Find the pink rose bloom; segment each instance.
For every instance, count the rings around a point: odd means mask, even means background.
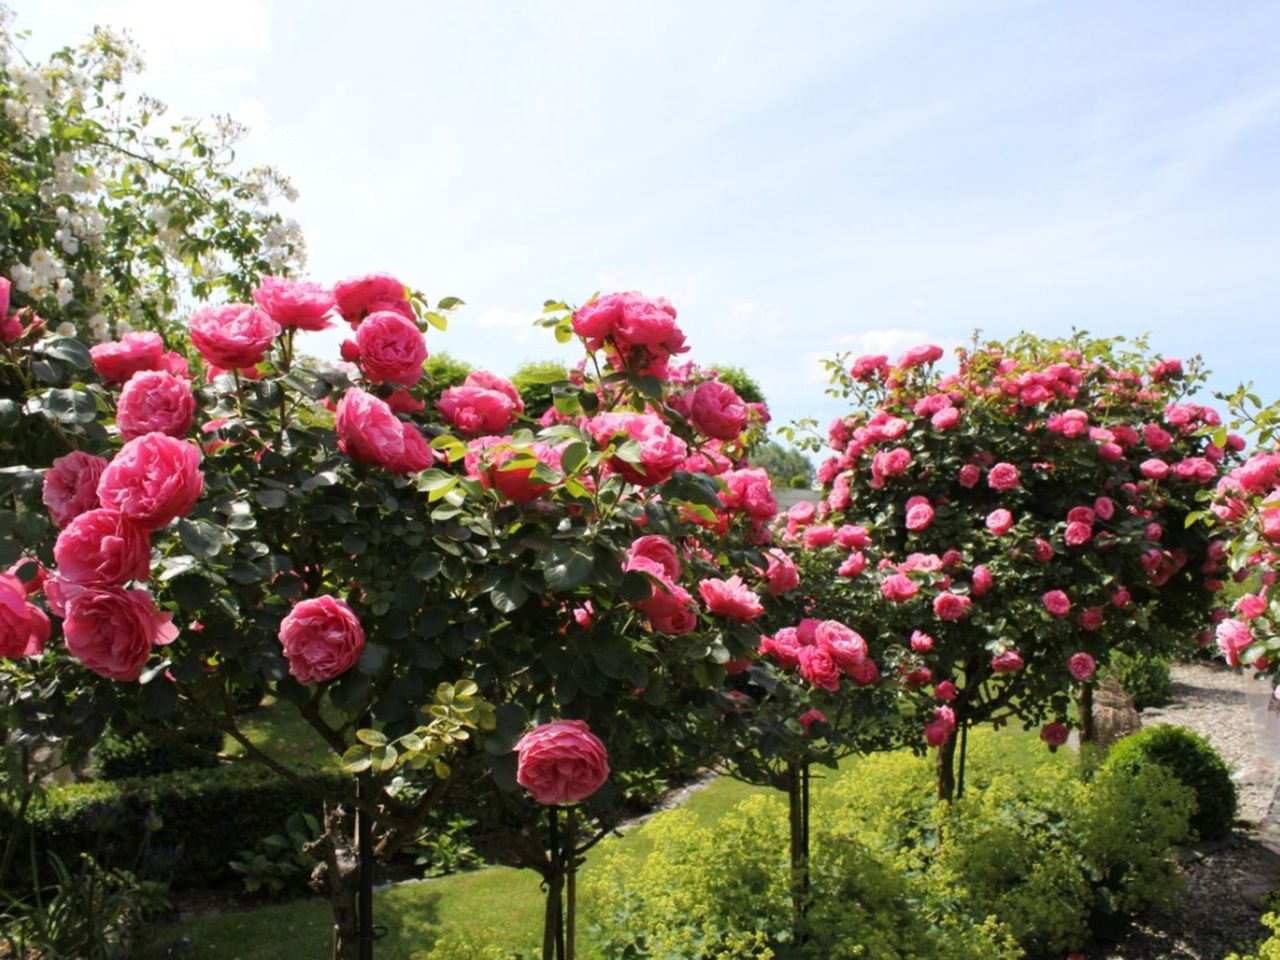
[[[1054,551],[1052,545],[1046,540],[1042,538],[1036,538],[1033,542],[1033,554],[1037,562],[1042,564],[1046,564],[1052,560],[1054,555]]]
[[[917,532],[927,529],[933,522],[935,515],[934,509],[927,501],[918,502],[908,507],[906,514],[906,527],[908,531]],[[922,500],[925,498],[917,498]]]
[[[790,507],[787,512],[788,523],[803,526],[809,524],[815,519],[817,511],[816,505],[808,501],[801,501]]]
[[[726,441],[736,440],[747,426],[749,415],[748,408],[732,387],[718,380],[713,380],[700,383],[693,393],[689,418],[695,427],[706,436]]]
[[[777,505],[767,471],[762,468],[746,468],[738,470],[732,470],[720,475],[728,488],[723,500],[727,509],[744,511],[751,519],[764,522],[770,520],[777,514]]]
[[[865,355],[857,357],[850,369],[851,376],[855,379],[864,382],[871,379],[880,373],[887,367],[888,359],[887,355]]]
[[[401,459],[405,452],[405,438],[402,421],[398,420],[384,401],[358,388],[351,388],[339,400],[335,416],[335,425],[339,449],[354,461],[385,468]]]
[[[1268,605],[1264,597],[1254,594],[1248,594],[1237,600],[1236,609],[1244,620],[1251,620],[1263,615],[1267,610]]]
[[[189,320],[191,343],[208,363],[226,369],[253,367],[262,361],[275,339],[281,332],[281,328],[269,315],[253,306],[242,304],[228,304],[200,309]]]
[[[1112,593],[1110,600],[1111,604],[1118,609],[1123,609],[1128,605],[1131,599],[1131,595],[1127,588],[1121,587]]]
[[[412,321],[416,318],[406,296],[406,287],[401,281],[387,274],[370,274],[365,276],[350,278],[334,285],[333,292],[338,311],[353,328],[357,328],[367,315],[380,311],[393,311]]]
[[[799,652],[801,645],[798,639],[796,628],[792,627],[780,628],[773,636],[762,634],[757,651],[761,657],[770,657],[784,669],[795,669],[799,664]]]
[[[1092,656],[1084,652],[1077,652],[1070,657],[1068,663],[1068,669],[1073,678],[1081,682],[1086,682],[1092,679],[1096,671],[1096,662]]]
[[[799,668],[802,677],[812,685],[833,692],[838,691],[841,672],[839,664],[828,649],[818,646],[801,646],[798,652]]]
[[[1051,749],[1056,749],[1067,742],[1069,734],[1069,729],[1064,723],[1054,721],[1044,725],[1041,730],[1040,737]]]
[[[1273,544],[1280,544],[1280,508],[1271,508],[1260,511],[1259,521],[1263,537]]]
[[[127,333],[121,340],[99,344],[90,348],[90,354],[96,371],[103,380],[109,383],[124,383],[138,371],[159,369],[164,355],[164,346],[160,335],[153,332]]]
[[[1077,624],[1084,630],[1090,632],[1096,631],[1102,624],[1104,619],[1104,611],[1102,607],[1095,606],[1087,608],[1080,613],[1077,618]]]
[[[476,370],[469,372],[464,381],[463,386],[478,387],[502,393],[510,399],[516,411],[521,413],[525,412],[525,405],[517,389],[511,381],[485,370]]]
[[[425,470],[434,463],[435,458],[430,446],[417,427],[407,422],[401,422],[402,453],[386,464],[386,470],[401,475],[407,475]]]
[[[868,530],[864,526],[847,524],[837,528],[835,537],[837,544],[846,549],[862,549],[870,543],[870,538]]]
[[[1098,446],[1098,452],[1100,457],[1104,460],[1111,462],[1118,462],[1124,458],[1123,448],[1119,444],[1112,442],[1107,442]]]
[[[203,490],[203,478],[200,468],[202,453],[197,445],[158,433],[150,433],[131,440],[120,450],[102,473],[98,486],[98,497],[103,506],[119,510],[125,517],[147,530],[159,529],[177,517],[186,515],[193,509]]]
[[[855,669],[868,655],[867,644],[862,636],[841,622],[833,620],[819,622],[815,630],[815,645],[826,649],[843,672],[852,674]]]
[[[699,592],[710,613],[724,616],[740,623],[749,622],[763,613],[764,609],[757,594],[746,587],[741,577],[735,575],[727,580],[717,579],[706,579],[699,582]]]
[[[777,548],[767,551],[768,565],[765,575],[768,585],[769,594],[776,596],[793,591],[799,586],[799,576],[797,566],[783,550]]]
[[[812,645],[817,644],[817,630],[822,622],[814,618],[803,618],[795,628],[798,643],[803,646]]]
[[[936,684],[934,689],[936,698],[944,702],[950,702],[954,701],[957,695],[957,690],[953,681],[949,680],[945,680]]]
[[[428,355],[425,339],[417,324],[394,311],[380,311],[368,315],[356,330],[356,343],[359,350],[359,362],[365,378],[372,383],[393,383],[408,387],[416,385],[423,376],[423,364]]]
[[[1145,478],[1152,480],[1163,480],[1169,475],[1170,468],[1167,462],[1157,458],[1151,458],[1142,462],[1139,467],[1140,471]]]
[[[1092,538],[1092,527],[1085,523],[1073,522],[1068,524],[1065,533],[1065,541],[1068,546],[1080,546],[1089,542]]]
[[[110,680],[137,681],[153,647],[171,643],[179,634],[172,622],[172,614],[158,611],[148,591],[137,589],[126,590],[112,587],[88,589],[71,596],[66,605],[63,631],[67,650],[93,672]]]
[[[806,735],[808,735],[811,726],[816,723],[824,724],[828,722],[826,715],[822,711],[815,709],[811,709],[798,717],[798,721],[804,729]]]
[[[259,287],[253,293],[253,298],[260,309],[266,313],[283,328],[292,328],[309,331],[320,331],[332,327],[327,315],[335,309],[336,301],[333,291],[313,282],[293,281],[283,277],[262,276]]]
[[[140,371],[132,376],[122,390],[118,401],[116,419],[122,438],[129,440],[154,431],[175,437],[181,437],[191,429],[196,407],[196,402],[189,383],[185,380],[163,371]]]
[[[901,475],[907,471],[913,461],[911,451],[904,447],[897,447],[886,451],[880,451],[874,455],[872,463],[873,478],[880,480]]]
[[[609,462],[611,467],[633,484],[649,487],[664,483],[687,456],[687,445],[671,432],[668,426],[658,417],[652,414],[616,413],[604,413],[593,417],[588,424],[588,430],[601,447],[608,446],[618,434],[623,434],[627,439],[636,441],[640,446],[639,464],[635,464],[615,455]]]
[[[1001,508],[992,512],[986,519],[986,525],[990,532],[996,536],[1002,536],[1010,530],[1014,523],[1013,516],[1009,510]]]
[[[880,672],[876,662],[869,657],[862,661],[850,672],[850,676],[856,685],[865,687],[874,683],[880,676]]]
[[[1221,621],[1217,626],[1215,632],[1218,647],[1231,667],[1237,667],[1241,665],[1240,656],[1253,642],[1253,637],[1247,623],[1237,619],[1229,618]]]
[[[894,602],[903,602],[916,596],[919,590],[918,584],[904,574],[897,573],[888,577],[881,582],[881,591],[885,599]]]
[[[99,479],[109,463],[106,459],[80,451],[75,451],[55,460],[44,476],[42,499],[55,526],[64,527],[75,517],[99,505],[97,490]]]
[[[665,537],[658,535],[646,535],[635,540],[625,555],[623,570],[637,569],[633,565],[633,561],[642,558],[657,564],[663,575],[673,581],[678,579],[682,572],[682,567],[676,547]]]
[[[981,469],[978,465],[970,463],[965,465],[960,468],[958,476],[959,483],[966,488],[973,488],[979,481],[981,477]]]
[[[1067,518],[1068,523],[1082,523],[1090,527],[1095,523],[1095,511],[1090,506],[1077,506],[1068,511]]]
[[[424,402],[415,398],[406,389],[398,389],[385,399],[393,413],[400,414],[415,414],[423,412],[426,406]]]
[[[1018,672],[1023,668],[1024,664],[1022,657],[1016,650],[1010,649],[993,656],[991,663],[993,671],[997,674],[1006,674]]]
[[[934,748],[943,746],[952,735],[954,728],[937,720],[925,725],[924,734],[927,745]]]
[[[943,349],[936,345],[924,344],[912,348],[903,353],[898,359],[897,366],[901,368],[912,368],[936,361],[942,357],[944,353]]]
[[[967,596],[959,595],[949,592],[943,592],[934,597],[933,608],[936,616],[945,621],[959,621],[967,616],[971,607],[971,601]]]
[[[827,546],[835,542],[836,534],[835,528],[829,525],[816,525],[806,528],[803,537],[804,547],[811,549],[815,549]]]
[[[1070,600],[1066,593],[1060,590],[1052,590],[1045,593],[1042,597],[1043,606],[1053,615],[1060,618],[1064,618],[1069,614],[1071,606]]]
[[[932,650],[934,645],[934,638],[928,634],[918,630],[914,630],[910,638],[910,643],[912,650],[918,653],[926,653]]]
[[[607,751],[603,743],[593,735],[585,722],[577,720],[561,720],[539,726],[524,735],[514,748],[518,758],[516,779],[518,784],[528,790],[536,802],[545,806],[570,805],[586,799],[592,795],[605,783],[610,773]]]
[[[365,633],[359,620],[347,603],[329,594],[298,602],[281,622],[278,634],[284,656],[289,664],[289,672],[299,683],[306,684],[333,679],[351,669],[358,661],[365,645]]]
[[[11,291],[11,282],[8,278],[0,277],[0,317],[7,316],[9,312]]]
[[[838,576],[852,577],[860,575],[865,571],[867,564],[865,556],[861,551],[852,551],[837,570]]]
[[[1093,508],[1097,516],[1103,520],[1108,521],[1113,517],[1115,508],[1114,503],[1109,497],[1103,496],[1096,499]]]
[[[149,532],[126,519],[119,511],[101,508],[88,511],[75,518],[58,536],[54,551],[59,577],[82,586],[119,586],[130,580],[146,580],[149,574],[151,553]]]
[[[510,397],[502,392],[481,387],[463,385],[446,389],[436,404],[445,420],[464,434],[472,436],[484,433],[500,433],[513,422],[516,408]]]
[[[662,577],[660,568],[654,563],[654,569],[645,572],[656,573],[661,585],[656,587],[651,598],[636,605],[646,615],[653,630],[672,635],[682,635],[692,632],[698,625],[696,605],[692,597],[682,586]],[[645,562],[637,559],[637,564]]]
[[[531,456],[539,462],[558,471],[561,465],[561,451],[539,441],[522,450],[510,449],[508,438],[488,436],[472,440],[468,445],[469,450],[464,462],[468,474],[479,479],[485,487],[495,489],[514,503],[527,503],[537,499],[551,489],[551,485],[532,478],[536,465],[529,462]]]
[[[973,596],[980,598],[986,595],[991,589],[994,583],[994,579],[989,569],[984,565],[978,565],[973,571],[971,592]]]
[[[47,615],[26,600],[26,590],[18,578],[9,574],[0,574],[0,657],[14,660],[40,654],[50,634],[50,625]]]
[[[990,488],[999,491],[1005,491],[1016,488],[1020,481],[1020,472],[1015,465],[1005,462],[995,463],[988,473],[988,484]]]
[[[958,425],[960,418],[960,412],[958,408],[952,407],[948,407],[934,413],[931,418],[931,423],[936,429],[943,430],[948,430],[953,428]]]

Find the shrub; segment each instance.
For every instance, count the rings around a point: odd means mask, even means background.
[[[235,765],[207,770],[180,771],[151,777],[68,785],[48,789],[27,811],[25,828],[35,831],[36,845],[71,862],[81,851],[94,851],[101,859],[121,850],[134,851],[150,825],[152,853],[169,850],[175,858],[173,874],[174,886],[207,886],[236,878],[228,863],[233,852],[227,838],[240,845],[253,845],[271,835],[294,811],[319,811],[323,797],[342,795],[350,780],[338,771],[315,771],[293,781],[256,766]],[[0,810],[0,836],[16,828]]]
[[[568,380],[569,369],[563,362],[556,360],[542,360],[523,363],[512,375],[511,382],[517,389],[525,404],[526,415],[535,419],[542,416],[554,403],[553,389],[557,381]]]
[[[1161,706],[1168,703],[1172,696],[1171,662],[1167,657],[1151,655],[1132,655],[1118,650],[1112,652],[1108,666],[1102,671],[1102,675],[1114,678],[1134,700],[1138,710]]]
[[[1280,914],[1268,913],[1263,917],[1263,923],[1273,931],[1273,935],[1260,944],[1256,954],[1241,955],[1236,953],[1229,954],[1226,960],[1280,960]]]
[[[1197,804],[1189,824],[1201,840],[1221,839],[1230,832],[1237,808],[1237,792],[1226,763],[1208,741],[1186,728],[1168,725],[1157,725],[1142,729],[1114,745],[1103,765],[1103,769],[1139,770],[1151,765],[1162,766],[1179,781],[1194,791]]]
[[[223,734],[213,728],[193,728],[172,733],[176,740],[140,731],[133,732],[108,730],[92,750],[92,771],[95,779],[110,780],[146,776],[191,769],[207,769],[219,764],[215,754],[222,746]]]

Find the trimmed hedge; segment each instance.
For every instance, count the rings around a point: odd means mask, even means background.
[[[178,771],[149,777],[85,783],[51,788],[33,801],[26,815],[26,828],[34,830],[38,847],[72,863],[81,851],[92,852],[104,863],[130,865],[143,845],[148,819],[157,827],[151,837],[147,856],[167,869],[171,864],[174,887],[204,887],[240,880],[227,864],[237,852],[276,832],[293,811],[320,813],[323,799],[347,796],[353,780],[337,769],[310,771],[297,780],[286,779],[259,765],[244,763],[207,770]],[[15,828],[8,812],[0,809],[0,836]],[[18,876],[14,883],[27,884],[30,878]]]
[[[143,777],[182,770],[214,768],[219,764],[215,753],[223,744],[223,734],[215,729],[197,727],[173,732],[188,748],[169,740],[140,731],[132,732],[108,729],[92,750],[93,776],[99,780],[115,780],[134,777]]]

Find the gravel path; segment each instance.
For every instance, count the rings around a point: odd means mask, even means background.
[[[1121,943],[1107,952],[1088,954],[1112,960],[1221,960],[1234,949],[1251,946],[1267,932],[1259,922],[1268,892],[1280,886],[1280,811],[1274,804],[1280,767],[1280,712],[1273,709],[1269,683],[1221,667],[1199,664],[1174,666],[1173,701],[1165,707],[1142,712],[1143,724],[1167,723],[1189,727],[1212,741],[1232,769],[1240,793],[1239,824],[1231,839],[1198,845],[1181,853],[1188,888],[1178,904],[1168,912],[1154,912],[1140,920]]]

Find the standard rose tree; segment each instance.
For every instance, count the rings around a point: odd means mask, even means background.
[[[942,353],[932,345],[908,351],[894,362],[881,355],[830,364],[837,390],[854,401],[854,412],[833,422],[826,438],[835,453],[817,471],[826,493],[821,512],[799,511],[788,522],[786,538],[802,548],[801,581],[828,585],[820,601],[883,652],[882,667],[903,692],[926,744],[940,748],[939,792],[949,797],[956,788],[953,759],[957,741],[975,723],[1015,718],[1027,725],[1044,724],[1046,742],[1059,741],[1072,692],[1088,691],[1093,666],[1106,664],[1112,649],[1150,652],[1206,617],[1222,566],[1204,530],[1185,523],[1200,497],[1230,465],[1238,443],[1224,435],[1217,444],[1201,429],[1219,424],[1215,411],[1185,400],[1201,379],[1197,366],[1153,361],[1143,345],[1084,338],[1053,342],[1025,335],[1007,343],[960,350],[954,373],[934,367]]]

